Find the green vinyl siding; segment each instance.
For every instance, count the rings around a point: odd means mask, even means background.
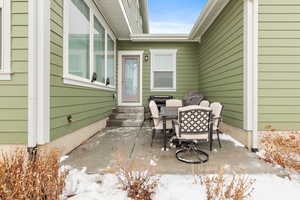
[[[85,127],[110,115],[113,106],[114,108],[113,92],[90,88],[68,85],[63,83],[63,0],[51,0],[51,58],[50,56],[51,64],[51,74],[50,105],[50,122],[51,126],[50,135],[51,140],[53,140],[79,129]],[[69,125],[67,118],[68,115],[72,115],[73,122]]]
[[[211,101],[216,101],[224,103],[224,112],[223,114],[224,122],[236,127],[243,128],[243,36],[243,1],[239,0],[231,0],[206,32],[201,38],[201,42],[199,48],[199,63],[200,67],[199,78],[199,90]]]
[[[143,104],[146,105],[148,101],[149,95],[173,95],[177,98],[182,98],[187,92],[192,91],[198,91],[199,87],[199,81],[197,59],[197,49],[198,43],[186,43],[160,42],[137,42],[123,41],[119,41],[117,47],[118,45],[118,50],[123,50],[144,51],[144,55],[149,55],[149,59],[146,63],[143,58]],[[150,64],[151,62],[151,58],[150,49],[177,49],[176,64],[176,92],[152,92],[150,88],[150,84],[151,80],[150,73],[151,68]]]
[[[259,3],[259,95],[259,104],[258,111],[259,129],[262,130],[268,125],[281,130],[292,129],[300,130],[300,44],[300,0],[260,0]]]
[[[11,60],[12,80],[6,81],[0,80],[0,144],[27,144],[27,82],[28,43],[28,11],[27,0],[11,0]]]

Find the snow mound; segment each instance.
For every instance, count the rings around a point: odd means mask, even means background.
[[[126,192],[121,190],[118,182],[118,178],[113,174],[107,174],[103,175],[97,174],[87,174],[85,167],[82,170],[72,169],[67,177],[65,189],[63,195],[63,200],[130,200],[127,196]],[[156,191],[156,193],[153,197],[154,200],[187,200],[185,199],[193,200],[206,199],[205,188],[195,181],[195,177],[192,175],[161,175],[160,182]],[[295,181],[278,177],[278,176],[270,174],[263,174],[249,175],[245,174],[244,176],[255,179],[254,188],[255,188],[252,199],[257,200],[267,200],[265,199],[280,200],[284,199],[293,200],[299,200],[300,184]]]

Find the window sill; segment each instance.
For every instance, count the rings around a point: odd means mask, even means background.
[[[151,92],[176,92],[176,89],[151,89]]]
[[[0,80],[11,80],[11,77],[12,73],[10,72],[0,72]]]
[[[85,87],[98,89],[102,90],[115,91],[115,86],[106,86],[103,84],[98,83],[96,82],[92,83],[86,80],[81,80],[81,79],[79,80],[72,77],[64,77],[63,79],[63,83],[66,84],[70,85],[77,86]]]

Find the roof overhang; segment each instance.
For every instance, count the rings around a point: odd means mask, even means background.
[[[97,0],[92,0],[96,5],[107,22],[117,38],[129,38],[129,37],[131,33],[131,29],[129,23],[123,4],[121,0],[111,0],[107,1]]]
[[[190,39],[188,34],[137,34],[135,35],[131,35],[130,40],[134,42],[196,42],[196,40],[194,40]]]
[[[208,0],[207,4],[206,5],[200,14],[189,35],[189,39],[201,41],[201,38],[202,36],[212,24],[219,15],[221,12],[229,2],[231,0]]]

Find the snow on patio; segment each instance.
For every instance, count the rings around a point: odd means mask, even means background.
[[[63,200],[131,200],[127,196],[126,192],[120,189],[117,177],[113,174],[107,174],[103,175],[97,174],[87,174],[85,170],[72,169],[66,180],[66,184],[63,196]],[[200,184],[195,182],[195,177],[192,175],[162,175],[156,193],[153,197],[154,200],[197,200],[206,199],[205,189]],[[264,200],[269,199],[276,200],[280,200],[284,199],[293,200],[299,199],[300,189],[300,184],[295,180],[290,180],[287,178],[282,178],[275,175],[267,174],[259,174],[255,175],[249,175],[250,178],[254,178],[256,181],[254,184],[254,191],[252,196],[254,200]],[[67,196],[72,196],[68,198]]]
[[[293,171],[272,166],[261,161],[253,154],[243,150],[243,145],[228,135],[222,133],[221,137],[223,148],[214,147],[214,151],[210,154],[212,158],[209,162],[210,166],[198,165],[204,169],[201,174],[212,176],[217,170],[205,170],[218,164],[223,167],[226,171],[225,177],[231,178],[233,174],[245,176],[255,180],[253,193],[251,199],[256,200],[265,200],[269,199],[276,200],[283,200],[281,199],[294,200],[299,199],[300,189],[300,175]],[[151,136],[147,129],[142,134],[135,136],[130,135],[131,129],[127,132],[123,133],[121,141],[128,137],[123,147],[128,147],[127,141],[136,141],[135,146],[136,155],[133,158],[138,158],[150,152],[155,152],[150,154],[146,163],[156,168],[160,177],[160,181],[152,200],[206,200],[206,193],[205,188],[195,181],[191,165],[183,164],[175,159],[173,151],[165,152],[160,151],[162,145],[158,144],[153,148],[148,147],[148,142]],[[112,174],[90,173],[89,168],[74,165],[79,169],[69,167],[71,170],[66,180],[66,184],[63,196],[63,200],[131,200],[127,196],[127,192],[123,191],[116,175]],[[102,135],[90,140],[83,148],[88,148],[88,146],[92,146],[91,150],[86,153],[80,149],[68,159],[74,160],[75,155],[80,162],[87,164],[85,160],[81,161],[80,158],[84,158],[94,151],[96,156],[101,158],[102,163],[104,158],[109,160],[113,159],[108,154],[102,155],[101,151],[105,151],[107,147],[103,148],[103,145],[111,144],[109,142],[120,138],[120,134],[124,129],[117,130],[113,129],[110,134]],[[63,164],[72,166],[73,162],[63,162]],[[90,156],[90,163],[94,162],[94,156]],[[96,150],[93,144],[97,142],[103,144],[101,145],[96,145]],[[107,165],[103,165],[97,169],[105,169]],[[243,166],[243,170],[237,170],[239,166]],[[161,170],[161,166],[165,166],[166,170]],[[124,143],[118,143],[121,147]],[[187,169],[179,171],[183,167]],[[163,157],[160,160],[157,156]],[[65,156],[62,160],[67,159]]]

